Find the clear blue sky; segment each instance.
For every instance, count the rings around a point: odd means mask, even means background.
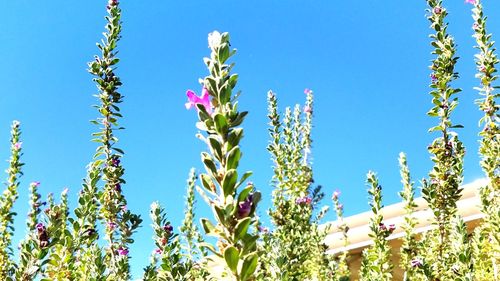
[[[335,188],[341,190],[347,216],[368,209],[365,181],[365,173],[371,169],[377,172],[384,189],[385,204],[398,202],[397,192],[401,189],[397,158],[400,151],[406,151],[414,179],[425,177],[432,165],[426,147],[435,136],[426,131],[437,122],[426,115],[431,99],[428,93],[430,54],[428,21],[425,17],[425,1],[218,1],[123,1],[122,5],[124,26],[120,50],[119,74],[124,82],[122,92],[125,96],[122,124],[128,129],[120,133],[120,147],[127,151],[124,160],[127,184],[124,188],[131,210],[141,213],[145,220],[132,249],[134,275],[139,276],[153,247],[148,213],[150,202],[158,200],[165,206],[172,221],[178,225],[182,219],[186,177],[191,167],[201,168],[198,154],[205,148],[195,137],[195,113],[184,109],[186,88],[199,91],[198,78],[207,75],[202,58],[208,54],[206,35],[214,29],[231,32],[232,45],[238,49],[235,71],[240,74],[241,108],[251,112],[245,122],[242,168],[255,171],[252,179],[265,196],[260,211],[264,216],[269,204],[271,164],[267,150],[266,92],[271,89],[277,92],[281,108],[304,102],[303,88],[313,88],[316,99],[313,155],[315,181],[324,186],[328,199]],[[70,199],[73,203],[96,145],[90,142],[90,133],[96,130],[88,121],[98,114],[93,110],[95,87],[86,71],[86,64],[96,52],[95,42],[101,39],[105,1],[41,1],[17,0],[0,2],[0,113],[0,160],[9,157],[9,127],[13,118],[22,121],[25,170],[16,209],[16,244],[24,233],[29,181],[41,181],[41,193],[60,192],[65,187],[70,187]],[[476,85],[470,8],[463,0],[448,0],[450,30],[458,44],[460,59],[458,67],[461,77],[455,85],[464,89],[453,120],[466,126],[459,133],[467,148],[465,168],[465,183],[482,177],[477,155],[477,137],[480,114],[473,101],[479,96],[472,88]],[[484,9],[490,17],[488,27],[498,40],[500,34],[500,1],[486,0]],[[200,200],[198,215],[211,215]]]

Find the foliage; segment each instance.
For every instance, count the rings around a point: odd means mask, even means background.
[[[186,108],[196,109],[198,120],[196,126],[201,132],[196,136],[207,145],[207,151],[200,153],[204,171],[198,178],[193,168],[188,176],[184,222],[177,232],[168,218],[165,209],[156,201],[151,206],[154,248],[150,263],[144,270],[143,280],[234,280],[238,281],[273,280],[349,280],[352,275],[349,268],[349,225],[343,217],[343,205],[339,202],[340,191],[333,192],[332,201],[338,220],[332,224],[321,224],[328,207],[320,207],[324,194],[320,186],[314,184],[312,164],[313,92],[306,88],[305,106],[286,107],[282,118],[278,109],[278,98],[271,90],[268,94],[268,109],[270,142],[267,148],[273,161],[272,206],[269,211],[272,227],[264,227],[257,214],[261,194],[248,179],[252,173],[238,171],[242,154],[240,143],[244,132],[242,126],[247,112],[238,110],[238,93],[234,93],[239,75],[232,73],[234,64],[229,61],[235,53],[229,42],[229,34],[215,31],[207,36],[211,55],[203,60],[210,73],[201,80],[201,97],[188,89]],[[427,0],[434,59],[431,66],[431,85],[432,107],[427,114],[439,122],[428,131],[439,134],[428,148],[433,165],[427,179],[422,180],[422,194],[433,215],[433,228],[419,235],[415,232],[418,222],[415,212],[418,207],[405,153],[401,153],[399,159],[405,220],[398,226],[384,222],[381,186],[374,172],[369,172],[367,176],[372,214],[369,225],[372,244],[363,251],[360,275],[361,280],[392,280],[394,267],[389,242],[394,231],[402,230],[400,269],[404,270],[404,280],[496,280],[500,278],[500,222],[499,133],[496,76],[498,60],[492,37],[486,30],[486,21],[481,0],[466,0],[472,5],[473,29],[478,51],[475,57],[480,85],[476,89],[482,97],[476,101],[484,115],[481,119],[480,146],[481,164],[488,181],[480,190],[481,208],[485,218],[471,234],[457,211],[457,202],[460,198],[465,150],[454,129],[462,128],[451,121],[452,113],[457,106],[459,89],[452,86],[458,75],[454,69],[458,61],[456,45],[448,31],[447,12],[442,0]],[[18,196],[23,165],[20,123],[15,120],[11,126],[10,157],[5,190],[0,199],[0,280],[131,280],[129,246],[135,241],[131,238],[142,222],[141,218],[129,210],[123,189],[125,185],[123,163],[124,151],[116,146],[122,116],[119,105],[124,101],[119,89],[123,83],[117,75],[117,45],[121,37],[121,12],[119,0],[109,0],[106,7],[107,14],[104,38],[97,46],[101,52],[88,65],[98,89],[96,108],[100,116],[92,122],[100,128],[92,137],[98,145],[78,196],[78,201],[73,212],[69,209],[68,188],[62,191],[59,203],[50,193],[43,202],[38,182],[31,183],[29,209],[25,237],[19,245],[19,258],[15,259],[12,243],[14,214],[13,208]],[[196,199],[195,188],[214,213],[213,219],[203,218],[199,227],[196,221]],[[324,241],[331,232],[340,232],[344,248],[332,255]],[[216,239],[209,240],[198,231],[201,226],[206,235]]]

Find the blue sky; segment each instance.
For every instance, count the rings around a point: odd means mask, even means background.
[[[242,91],[240,107],[251,112],[245,122],[242,169],[254,171],[253,181],[265,196],[260,210],[264,217],[270,201],[271,164],[267,150],[266,92],[271,89],[277,93],[281,108],[304,102],[304,87],[315,91],[315,115],[313,152],[315,181],[323,186],[328,196],[336,189],[341,190],[347,216],[368,209],[365,176],[369,169],[378,172],[386,204],[398,202],[397,192],[401,189],[397,159],[400,151],[406,152],[413,177],[416,181],[426,176],[432,165],[426,148],[435,136],[426,131],[437,122],[426,115],[431,99],[428,93],[430,54],[428,21],[425,17],[425,1],[255,1],[167,1],[123,1],[123,38],[119,45],[121,61],[118,72],[124,83],[121,91],[125,96],[122,125],[128,128],[119,134],[121,147],[127,152],[124,161],[127,184],[124,188],[131,210],[141,213],[145,220],[132,249],[134,275],[139,276],[153,247],[148,212],[150,203],[157,200],[166,207],[171,220],[178,225],[182,219],[186,177],[191,167],[202,168],[198,155],[205,147],[195,137],[195,113],[184,109],[186,89],[199,90],[198,78],[207,75],[202,58],[208,54],[206,35],[213,30],[231,32],[232,46],[238,49],[235,71],[241,76],[238,88]],[[29,181],[41,181],[41,193],[58,192],[68,186],[73,204],[96,145],[88,141],[95,128],[88,122],[98,114],[91,107],[96,101],[91,95],[97,92],[85,65],[96,52],[95,42],[101,39],[105,1],[38,1],[18,0],[0,2],[0,141],[0,159],[9,159],[9,125],[15,119],[22,121],[25,170],[16,209],[19,214],[16,220],[16,244],[23,235]],[[466,126],[459,133],[468,150],[465,161],[465,183],[483,176],[478,163],[477,146],[478,121],[481,115],[474,103],[478,95],[472,88],[476,85],[470,7],[461,0],[445,1],[450,13],[450,30],[458,44],[460,60],[457,69],[462,77],[454,84],[464,89],[453,120]],[[500,1],[484,1],[486,15],[500,15]],[[500,17],[492,16],[487,24],[491,33],[500,34]],[[211,215],[200,200],[198,215]]]

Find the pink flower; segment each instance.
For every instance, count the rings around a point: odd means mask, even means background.
[[[476,4],[476,0],[465,0],[465,3],[467,3],[475,5]]]
[[[20,150],[22,146],[22,142],[18,142],[14,144],[14,148],[17,150]]]
[[[308,95],[313,93],[312,90],[311,90],[308,88],[307,87],[304,91],[304,94]]]
[[[34,187],[38,187],[40,184],[40,182],[36,181],[34,183],[33,181],[30,185]]]
[[[162,252],[162,250],[158,248],[154,251],[156,255],[157,253],[159,256]]]
[[[124,248],[125,247],[121,247],[117,249],[117,250],[118,255],[124,256],[128,255],[129,252],[128,249]]]
[[[188,102],[185,105],[187,110],[193,107],[197,108],[196,105],[199,104],[203,105],[208,114],[212,114],[212,108],[210,100],[210,95],[207,89],[205,87],[202,89],[202,93],[200,97],[195,94],[196,93],[191,90],[187,90],[186,94],[188,98]]]
[[[435,14],[441,14],[442,12],[442,8],[438,6],[436,6],[433,11],[434,11]]]
[[[312,112],[312,108],[309,106],[305,106],[304,108],[304,112],[307,113],[311,113]]]
[[[339,197],[341,193],[341,192],[337,190],[333,192],[332,198],[333,200],[337,200]]]

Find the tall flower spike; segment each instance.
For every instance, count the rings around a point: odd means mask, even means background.
[[[370,229],[371,231],[369,235],[373,240],[373,245],[369,248],[364,250],[362,258],[360,280],[363,281],[370,281],[374,280],[383,281],[387,281],[392,280],[392,270],[393,266],[390,260],[390,247],[386,239],[391,233],[394,227],[395,226],[386,226],[383,222],[383,216],[381,212],[382,207],[382,196],[381,191],[382,189],[375,174],[370,171],[367,175],[367,182],[369,186],[368,192],[372,199],[370,204],[373,214],[372,218],[370,220]]]
[[[479,152],[481,159],[480,164],[488,180],[488,184],[482,187],[480,191],[482,213],[485,215],[483,224],[476,231],[475,240],[476,248],[474,256],[475,262],[475,276],[477,280],[495,280],[500,278],[500,270],[497,265],[500,264],[500,227],[498,223],[500,219],[500,173],[498,168],[500,164],[500,143],[498,138],[500,131],[498,112],[499,106],[495,100],[499,97],[498,88],[493,86],[494,82],[498,79],[497,68],[499,61],[491,34],[488,34],[486,28],[487,18],[484,14],[481,1],[476,0],[472,10],[474,37],[477,44],[475,48],[480,52],[475,57],[478,71],[476,77],[480,81],[481,87],[476,88],[479,92],[481,98],[476,101],[480,109],[484,114],[480,121],[480,125],[484,126],[479,134],[481,138]]]
[[[414,280],[417,267],[411,261],[417,260],[418,250],[418,246],[414,230],[417,223],[416,219],[413,215],[417,206],[414,200],[415,191],[414,188],[414,184],[411,180],[410,172],[407,163],[406,155],[400,152],[399,159],[401,182],[403,186],[403,190],[399,193],[404,203],[404,208],[405,212],[404,221],[402,228],[404,230],[405,236],[403,236],[403,243],[400,252],[401,257],[400,261],[400,265],[404,272],[404,280]]]
[[[126,209],[127,202],[121,191],[121,187],[125,182],[123,178],[124,169],[121,163],[123,151],[115,146],[118,140],[113,131],[123,129],[117,125],[119,120],[122,116],[118,106],[124,98],[117,90],[122,84],[120,79],[115,73],[116,66],[119,60],[116,56],[116,46],[121,37],[121,11],[118,0],[110,0],[107,6],[106,29],[103,42],[96,44],[101,51],[101,56],[96,56],[94,61],[89,63],[89,71],[93,76],[99,92],[96,96],[100,102],[97,108],[102,117],[92,123],[102,125],[102,131],[94,134],[96,142],[101,144],[97,149],[94,158],[102,172],[102,179],[104,183],[104,188],[100,195],[99,201],[101,206],[100,214],[103,224],[110,222],[116,224],[117,228],[105,228],[105,237],[107,244],[105,262],[108,269],[108,278],[116,280],[130,280],[129,253],[127,249],[132,236],[142,221],[139,216],[132,213]]]
[[[438,240],[431,256],[436,257],[433,269],[429,271],[434,274],[427,278],[448,278],[453,279],[453,275],[445,275],[452,272],[450,265],[446,258],[446,252],[452,248],[449,236],[450,232],[451,222],[456,213],[457,203],[461,196],[461,185],[463,177],[463,158],[465,150],[453,129],[463,127],[452,123],[451,114],[458,104],[456,96],[461,90],[451,86],[452,82],[458,78],[458,73],[455,72],[455,66],[458,60],[454,39],[448,33],[448,25],[445,21],[448,14],[441,0],[427,0],[430,26],[434,33],[429,36],[432,40],[431,44],[434,48],[433,53],[435,57],[431,66],[433,79],[430,86],[433,106],[427,114],[438,119],[438,125],[429,129],[430,132],[439,132],[440,136],[435,139],[432,144],[428,147],[434,166],[429,175],[430,180],[423,182],[422,194],[435,216],[435,223],[438,229]]]
[[[203,87],[210,96],[211,104],[215,107],[213,113],[207,110],[206,105],[200,103],[208,100],[201,101],[193,98],[192,102],[197,103],[198,109],[205,109],[198,111],[199,120],[197,127],[207,134],[206,140],[210,153],[202,152],[202,159],[206,172],[200,175],[201,182],[205,190],[199,189],[201,194],[213,210],[215,215],[216,222],[214,225],[209,219],[201,219],[202,225],[206,233],[217,238],[217,248],[210,244],[204,243],[205,248],[224,261],[226,265],[226,272],[237,280],[244,281],[253,279],[258,259],[256,247],[257,234],[249,234],[249,226],[256,226],[257,220],[255,214],[257,203],[260,199],[260,193],[255,191],[253,185],[249,185],[239,190],[239,188],[252,173],[248,172],[239,177],[237,170],[241,156],[239,143],[243,135],[243,129],[239,127],[242,123],[247,112],[238,112],[236,98],[233,93],[238,78],[237,74],[231,74],[232,64],[227,64],[228,59],[236,52],[230,48],[228,33],[220,33],[215,31],[209,35],[210,58],[205,58],[204,60],[210,74],[203,79]]]
[[[14,270],[14,263],[11,258],[13,254],[12,249],[13,223],[15,214],[12,210],[14,204],[18,197],[18,193],[19,179],[22,174],[21,168],[24,164],[19,160],[22,155],[20,137],[21,133],[20,128],[20,123],[17,121],[13,121],[11,128],[11,156],[9,162],[9,167],[6,171],[8,175],[7,182],[7,186],[0,198],[0,264],[2,265],[0,269],[0,280],[8,280],[8,277],[11,276]]]

